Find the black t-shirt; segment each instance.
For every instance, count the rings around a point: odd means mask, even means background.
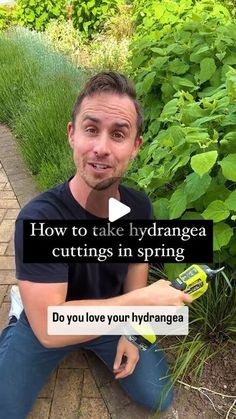
[[[27,280],[40,283],[53,283],[68,282],[66,301],[82,299],[97,299],[110,298],[116,296],[121,295],[123,290],[123,283],[128,270],[128,263],[34,263],[23,263],[23,220],[35,219],[42,220],[73,220],[94,219],[99,218],[89,213],[76,201],[71,192],[69,186],[69,180],[62,184],[42,193],[30,201],[20,212],[16,220],[15,241],[16,277],[20,280]],[[119,189],[121,202],[127,205],[131,208],[131,212],[124,217],[124,219],[153,219],[152,207],[149,199],[145,194],[120,185]]]

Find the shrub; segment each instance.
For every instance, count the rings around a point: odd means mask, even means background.
[[[39,186],[42,190],[62,181],[74,172],[71,154],[67,141],[66,125],[69,120],[74,101],[85,79],[85,75],[81,70],[77,70],[65,57],[50,50],[44,43],[40,34],[21,28],[14,31],[4,33],[0,35],[1,48],[0,53],[0,62],[2,70],[0,77],[0,120],[10,125],[17,138],[17,142],[31,171],[36,177]]]
[[[136,40],[132,46],[133,56],[133,70],[136,74],[137,89],[145,111],[145,142],[137,160],[136,172],[131,172],[131,178],[147,191],[154,203],[154,209],[157,219],[167,218],[172,219],[178,218],[187,219],[201,218],[214,219],[214,263],[225,262],[235,268],[235,247],[236,239],[233,228],[236,210],[235,189],[236,139],[235,135],[236,119],[236,71],[233,67],[236,63],[236,26],[232,21],[228,12],[222,5],[211,1],[198,2],[194,5],[189,1],[178,2],[169,1],[167,10],[157,7],[155,13],[160,15],[160,19],[150,16],[143,20],[136,35]]]
[[[58,51],[67,55],[68,55],[77,66],[81,66],[81,58],[83,47],[84,42],[82,34],[74,28],[71,20],[68,21],[64,20],[58,20],[53,19],[49,23],[44,33],[45,37],[53,47]]]
[[[55,18],[56,19],[60,16],[67,16],[67,10],[66,6],[67,2],[66,0],[17,0],[16,10],[16,14],[17,18],[19,24],[26,27],[40,31],[44,30],[51,19]]]
[[[117,37],[111,36],[113,22],[99,35],[98,35],[88,42],[84,35],[73,27],[72,21],[59,20],[59,21],[52,20],[48,25],[43,35],[56,50],[66,54],[72,61],[75,64],[79,67],[85,68],[91,75],[92,73],[104,70],[113,70],[122,72],[127,74],[131,69],[131,55],[129,49],[131,39],[126,37],[119,38],[119,37],[117,32]]]
[[[95,38],[88,46],[84,48],[84,54],[82,64],[86,69],[95,72],[105,70],[112,70],[127,74],[131,68],[131,56],[129,50],[130,41],[127,37],[119,41],[115,38],[104,35],[100,35]]]
[[[123,4],[118,7],[118,12],[114,16],[108,17],[104,24],[103,33],[120,41],[124,38],[131,38],[133,35],[135,30],[132,17],[133,17],[133,13],[134,7],[131,5]]]
[[[5,6],[0,6],[0,30],[6,29],[7,28],[11,25],[15,23],[14,14],[14,6],[10,5],[3,5]]]
[[[72,0],[72,17],[74,25],[80,32],[85,32],[88,38],[92,37],[103,29],[104,24],[108,16],[114,16],[117,10],[117,5],[123,1],[113,0],[92,0],[88,1],[80,0]]]

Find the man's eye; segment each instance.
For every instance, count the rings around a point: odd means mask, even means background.
[[[124,139],[124,134],[120,132],[114,132],[113,135],[114,138],[118,140],[120,140]]]
[[[89,127],[85,129],[86,132],[92,134],[94,134],[96,132],[96,128],[90,127]]]

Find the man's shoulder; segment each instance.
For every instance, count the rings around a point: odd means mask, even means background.
[[[66,192],[66,181],[65,183],[60,184],[45,191],[40,193],[29,201],[21,210],[18,215],[17,219],[35,218],[46,218],[51,219],[55,217],[62,202],[65,198]]]

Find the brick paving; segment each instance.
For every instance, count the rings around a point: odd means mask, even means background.
[[[27,419],[73,419],[77,418],[88,419],[115,419],[130,418],[134,416],[138,419],[147,419],[151,417],[147,410],[130,401],[112,375],[98,358],[94,354],[80,351],[72,353],[69,357],[65,358],[58,368],[54,371],[49,380],[45,385],[36,401],[31,413],[28,415]],[[16,142],[14,138],[7,127],[0,125],[0,254],[0,331],[7,323],[10,301],[9,294],[11,286],[16,283],[15,274],[14,249],[13,239],[15,219],[21,207],[33,197],[39,193],[17,149]]]

